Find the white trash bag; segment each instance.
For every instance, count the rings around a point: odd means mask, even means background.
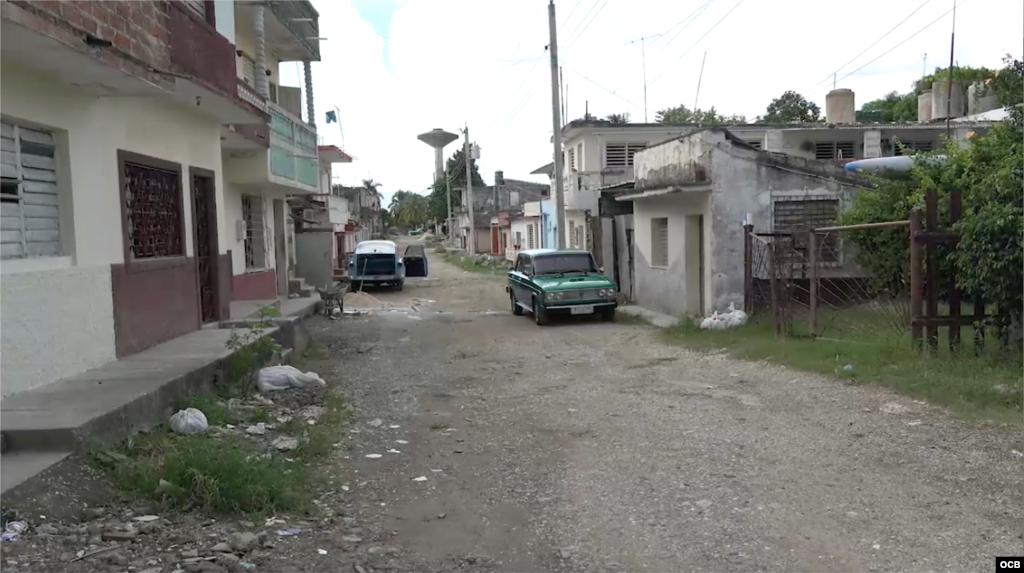
[[[208,422],[203,412],[194,408],[188,408],[179,411],[170,417],[169,425],[173,432],[179,434],[194,434],[207,432],[208,426]]]
[[[325,386],[326,382],[314,372],[308,372],[304,373],[296,368],[289,365],[264,367],[257,374],[257,387],[260,393],[274,392],[291,388],[298,388],[317,385]]]

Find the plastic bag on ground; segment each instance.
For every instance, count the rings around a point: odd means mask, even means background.
[[[302,372],[296,368],[288,365],[274,366],[262,368],[257,374],[257,387],[260,393],[274,392],[291,388],[298,388],[317,385],[325,386],[326,382],[314,372]]]
[[[194,408],[187,408],[172,415],[169,422],[171,430],[175,433],[182,434],[194,434],[206,432],[208,428],[208,422],[203,412]]]

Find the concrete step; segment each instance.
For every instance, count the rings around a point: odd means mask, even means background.
[[[59,463],[72,454],[69,450],[58,452],[14,452],[3,455],[0,467],[0,494],[5,494],[10,490],[20,485],[32,477]]]

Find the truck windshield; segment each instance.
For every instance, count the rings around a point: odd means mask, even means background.
[[[569,253],[567,254],[560,254],[540,256],[534,259],[535,275],[559,274],[581,272],[579,273],[598,272],[592,256],[588,253]]]

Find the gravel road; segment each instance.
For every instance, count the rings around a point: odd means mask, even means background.
[[[409,279],[403,292],[373,293],[392,308],[333,321],[317,318],[310,327],[340,375],[342,391],[357,413],[337,479],[350,485],[362,544],[387,541],[396,556],[387,567],[422,570],[555,571],[991,571],[994,555],[1023,555],[1024,482],[1019,431],[969,427],[935,408],[876,388],[847,385],[813,375],[662,344],[653,328],[643,325],[566,319],[546,328],[511,314],[501,278],[465,273],[431,255],[429,279]]]

